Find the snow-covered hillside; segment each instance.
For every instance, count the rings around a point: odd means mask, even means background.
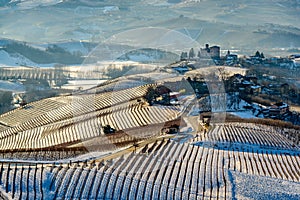
[[[38,65],[25,57],[19,54],[9,55],[6,51],[2,50],[0,50],[0,67],[13,66],[36,66]]]
[[[60,47],[69,52],[73,53],[80,52],[81,54],[86,55],[94,48],[95,48],[97,44],[81,41],[67,41],[63,42],[59,42],[51,44],[45,43],[47,44],[32,44],[30,45],[36,48],[40,48],[43,50],[44,50],[50,46],[56,45],[56,46]]]
[[[50,6],[63,2],[63,0],[20,0],[11,0],[9,3],[9,4],[14,5],[16,5],[17,8],[22,9],[31,9],[36,7],[45,6]]]
[[[56,64],[72,65],[76,64],[77,65],[81,64],[84,58],[82,57],[87,55],[97,44],[89,42],[81,41],[67,41],[51,43],[30,43],[4,38],[0,38],[0,67],[7,66],[19,66],[42,67],[52,67]]]
[[[15,53],[14,54],[10,54],[3,50],[0,50],[0,67],[16,67],[21,66],[38,67],[52,67],[56,64],[55,63],[43,64],[38,64],[19,54]]]
[[[12,83],[14,82],[0,80],[0,91],[8,91],[19,92],[23,92],[25,91],[25,87],[22,84],[18,83]]]
[[[120,60],[128,60],[136,62],[154,62],[167,61],[167,63],[169,63],[179,59],[179,55],[173,53],[160,50],[156,49],[152,49],[148,48],[150,49],[139,49],[131,51],[125,54],[118,58]]]

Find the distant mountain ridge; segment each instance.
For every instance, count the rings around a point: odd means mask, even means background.
[[[69,65],[76,64],[78,65],[83,64],[94,63],[100,61],[104,61],[99,58],[95,60],[88,58],[89,53],[93,51],[93,49],[97,47],[98,44],[90,42],[84,42],[68,41],[49,44],[36,44],[26,43],[9,39],[0,39],[0,66],[31,66],[35,67],[42,66],[53,66],[56,64],[60,64]],[[133,61],[145,63],[154,62],[164,62],[169,63],[178,60],[179,56],[178,54],[157,49],[145,48],[141,48],[143,49],[128,50],[128,52],[114,59],[124,61]],[[115,48],[119,48],[116,46],[106,46],[107,48],[111,48],[111,52]],[[133,48],[127,47],[122,48],[132,49]]]
[[[54,44],[67,49],[72,53],[78,51],[85,55],[92,47],[86,47],[85,44],[95,46],[113,35],[129,30],[144,27],[154,27],[165,28],[178,31],[194,39],[201,45],[207,43],[219,45],[224,50],[230,49],[234,50],[240,49],[242,53],[254,53],[257,49],[270,54],[276,51],[300,48],[300,26],[298,22],[300,15],[300,0],[268,0],[264,1],[256,0],[238,0],[230,3],[219,0],[206,0],[200,1],[188,0],[184,1],[176,0],[156,0],[144,1],[132,0],[128,1],[112,0],[93,1],[89,0],[49,0],[35,1],[31,0],[19,1],[0,0],[0,37],[34,44],[35,47],[47,48],[47,44]]]

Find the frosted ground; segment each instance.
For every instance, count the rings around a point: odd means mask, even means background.
[[[70,160],[59,160],[51,165],[44,165],[43,161],[28,163],[19,163],[20,159],[1,163],[0,193],[12,197],[30,199],[43,197],[50,198],[57,194],[61,197],[94,197],[95,192],[108,198],[111,192],[124,197],[139,197],[140,199],[160,196],[181,199],[185,197],[198,198],[206,196],[223,198],[227,195],[233,199],[300,199],[299,180],[299,151],[290,141],[273,128],[260,126],[253,124],[228,124],[226,128],[227,134],[223,133],[217,124],[204,140],[210,148],[183,143],[188,141],[197,142],[202,136],[194,136],[195,129],[191,121],[186,121],[187,127],[181,129],[183,138],[180,144],[166,139],[159,148],[151,142],[146,150],[146,154],[127,154],[123,157],[104,159],[107,154],[102,152],[83,155],[75,158],[78,163],[68,164]],[[207,43],[220,45],[224,49],[229,49],[237,53],[253,54],[258,48],[273,55],[285,54],[287,49],[300,49],[299,0],[284,1],[280,0],[253,1],[241,0],[228,3],[220,0],[188,1],[172,1],[160,0],[142,1],[138,0],[122,1],[118,0],[102,1],[77,0],[73,1],[45,0],[41,1],[27,0],[19,1],[0,2],[0,37],[27,42],[32,46],[43,49],[49,44],[56,44],[72,52],[80,51],[85,56],[92,50],[82,43],[91,41],[95,46],[112,35],[140,27],[160,27],[176,30],[195,40],[202,45]],[[3,142],[5,138],[1,139],[1,149],[9,144],[16,145],[26,141],[18,128],[29,128],[28,132],[23,132],[28,140],[24,147],[37,144],[40,134],[37,130],[44,131],[43,126],[33,129],[26,127],[43,120],[51,120],[70,111],[64,110],[67,106],[55,112],[59,103],[65,103],[70,100],[61,97],[62,102],[48,101],[35,102],[35,106],[49,109],[49,115],[40,114],[43,118],[33,118],[39,114],[28,109],[15,117],[13,112],[11,116],[13,120],[6,119],[9,123],[16,123],[8,139],[11,143]],[[50,142],[74,138],[74,129],[80,128],[83,138],[89,137],[93,140],[90,122],[100,122],[91,118],[78,125],[71,120],[69,125],[60,124],[60,128],[55,128],[59,122],[48,125],[60,134],[46,136]],[[43,66],[20,55],[10,55],[0,48],[0,66],[16,66],[20,65]],[[264,148],[274,142],[275,146],[283,144],[294,151],[280,150],[270,147],[266,152]],[[166,170],[152,170],[160,167],[164,153],[171,157],[162,161],[173,168]],[[0,82],[1,87],[19,90],[19,85]],[[228,149],[228,143],[222,143],[222,138],[228,139],[228,135],[236,142]],[[136,55],[131,58],[137,61],[145,60],[153,62],[152,58]],[[248,112],[233,112],[239,117],[254,117]],[[101,157],[106,161],[86,162],[89,158]],[[144,170],[138,166],[148,167],[149,174],[136,173]],[[109,115],[102,118],[107,121],[118,119]],[[214,147],[215,139],[221,140],[219,149]],[[119,86],[127,87],[132,83],[125,80]],[[247,144],[239,143],[239,139],[255,144]],[[143,109],[131,109],[133,114]],[[1,116],[1,123],[5,122],[5,115]],[[1,131],[11,127],[1,126]],[[164,76],[155,76],[158,80]],[[162,112],[155,112],[159,117]],[[89,81],[83,84],[94,84]],[[117,112],[114,116],[121,116]],[[261,169],[268,169],[269,173]],[[129,112],[127,107],[124,113]],[[50,177],[53,184],[51,188]],[[158,74],[146,74],[149,76]],[[62,115],[60,119],[66,119]],[[153,151],[154,145],[157,151]],[[281,171],[287,171],[286,175]],[[131,121],[127,118],[126,123]],[[110,98],[100,98],[105,100]],[[19,118],[23,114],[24,118]],[[185,152],[186,157],[182,157]]]
[[[252,175],[236,172],[229,172],[232,182],[233,195],[233,199],[256,199],[267,200],[271,199],[290,200],[295,200],[300,198],[300,183],[291,181],[282,180],[274,178]]]
[[[21,92],[24,92],[25,91],[25,87],[21,84],[19,83],[15,83],[7,81],[0,80],[0,90],[5,91]]]

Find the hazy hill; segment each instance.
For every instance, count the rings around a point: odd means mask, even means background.
[[[78,51],[72,53],[65,49],[56,45],[50,45],[44,50],[37,48],[35,48],[25,43],[15,42],[10,42],[10,43],[3,46],[2,49],[8,53],[12,55],[20,55],[25,57],[33,62],[43,64],[51,63],[72,64],[77,64],[82,62],[83,61],[82,52]]]
[[[179,55],[173,53],[160,50],[158,50],[147,48],[143,48],[145,49],[140,49],[131,51],[125,54],[118,58],[118,60],[128,60],[132,61],[149,63],[150,62],[157,62],[157,61],[161,62],[165,61],[168,63],[171,61],[177,60],[179,59]]]
[[[84,41],[87,45],[91,42],[96,44],[103,41],[115,34],[141,27],[161,27],[179,31],[198,41],[201,45],[205,43],[218,44],[224,49],[242,49],[242,52],[255,52],[258,48],[267,53],[281,49],[296,49],[300,47],[300,26],[298,22],[300,15],[300,0],[267,0],[263,1],[257,0],[239,0],[231,2],[216,0],[203,0],[199,1],[193,0],[154,0],[144,1],[132,0],[128,1],[114,0],[91,1],[85,0],[68,0],[62,1],[58,0],[36,1],[29,0],[25,1],[12,1],[0,0],[0,38],[6,38],[33,43],[38,46],[42,44],[59,44],[68,49]],[[85,48],[81,53],[86,54],[92,48]]]

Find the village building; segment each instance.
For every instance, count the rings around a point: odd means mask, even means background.
[[[269,117],[275,119],[281,119],[285,117],[285,115],[287,115],[289,111],[289,105],[283,102],[280,102],[276,103],[269,107]]]
[[[209,48],[210,50],[210,55],[212,59],[214,59],[219,60],[220,58],[220,47],[218,46],[213,46]]]
[[[231,52],[228,50],[226,55],[225,57],[225,61],[226,65],[232,66],[238,63],[238,55],[236,54],[229,53]]]
[[[210,47],[208,43],[207,45],[206,43],[205,48],[200,48],[200,50],[198,54],[199,58],[210,58],[214,60],[220,60],[220,47],[218,46],[214,46]]]
[[[261,93],[261,86],[259,85],[252,85],[250,88],[250,94],[257,95]]]

